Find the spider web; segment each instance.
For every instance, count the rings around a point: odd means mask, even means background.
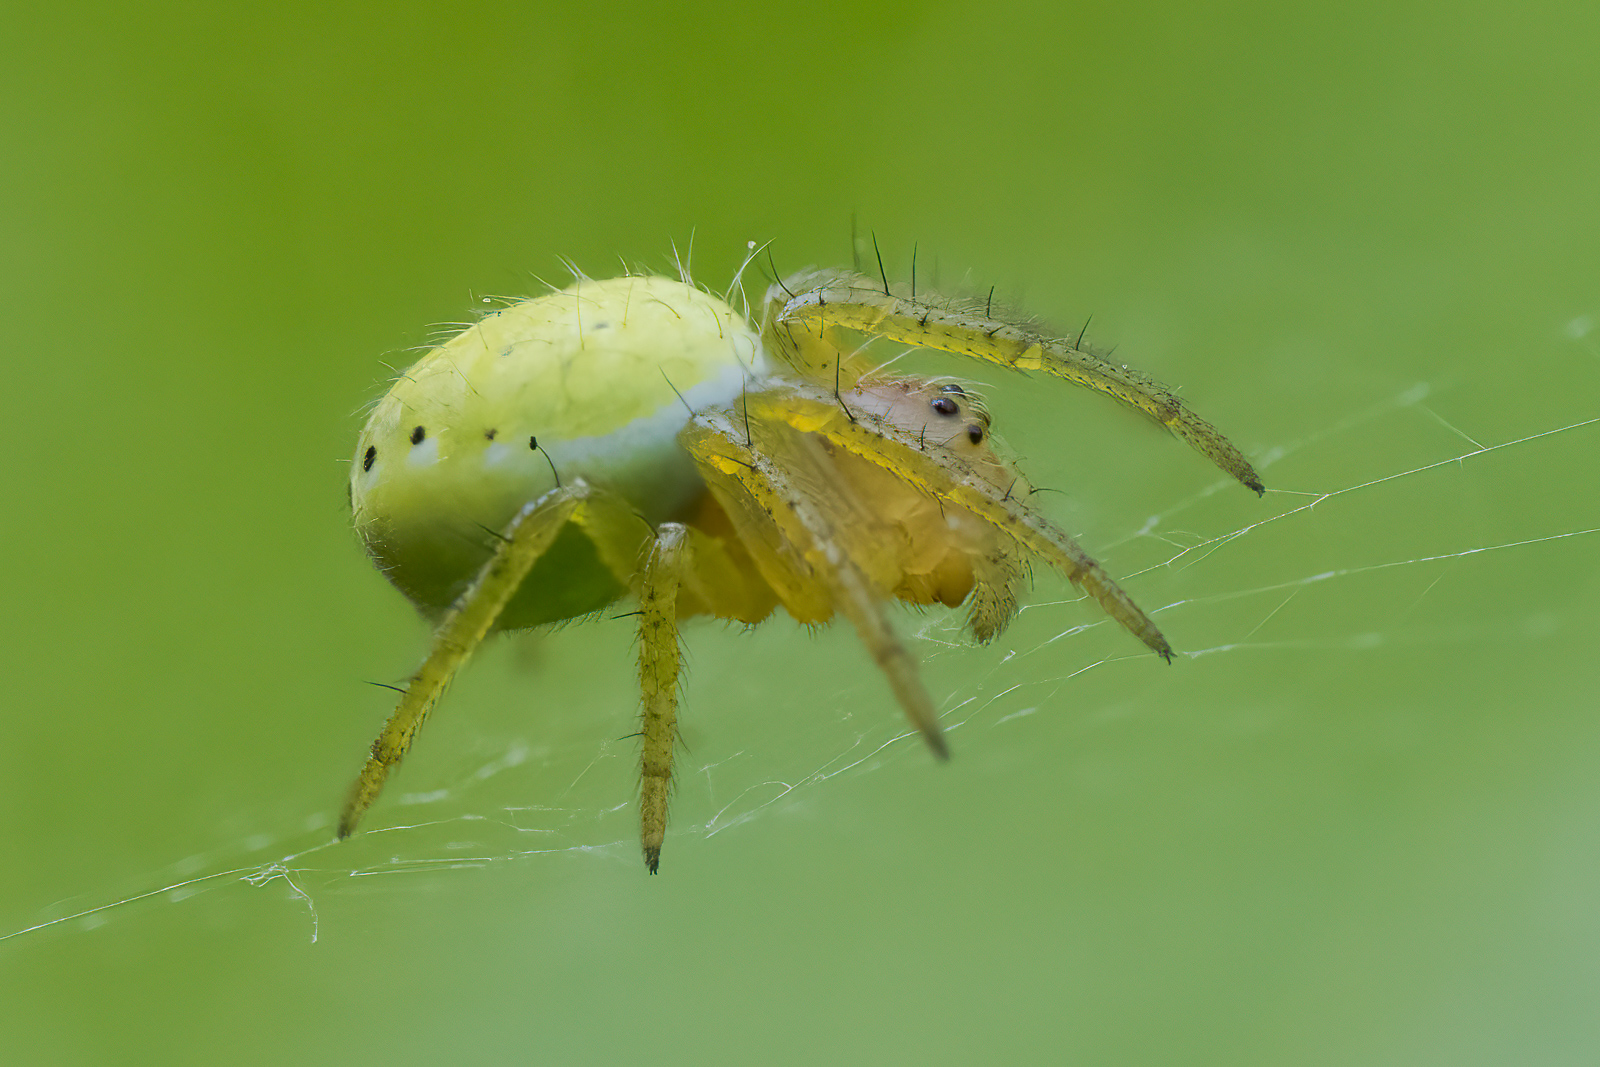
[[[1071,588],[1044,575],[1010,631],[991,647],[977,648],[962,634],[960,612],[901,616],[959,759],[1006,749],[1032,719],[1068,715],[1088,730],[1098,720],[1206,684],[1200,672],[1227,681],[1280,655],[1333,672],[1359,667],[1359,657],[1396,646],[1471,651],[1487,642],[1548,640],[1562,625],[1547,596],[1513,604],[1471,588],[1496,585],[1498,568],[1566,568],[1592,581],[1600,515],[1593,482],[1573,493],[1568,473],[1591,470],[1600,432],[1600,358],[1591,316],[1568,323],[1561,375],[1575,387],[1527,415],[1497,400],[1492,381],[1453,387],[1423,381],[1371,399],[1303,435],[1257,452],[1270,492],[1258,507],[1222,477],[1149,513],[1096,516],[1094,526],[1112,535],[1085,542],[1181,647],[1173,669],[1158,666]],[[90,929],[203,896],[232,895],[240,907],[303,908],[310,939],[321,936],[320,910],[329,898],[374,890],[416,892],[469,870],[532,865],[563,855],[639,873],[632,782],[636,743],[625,734],[631,707],[607,719],[479,736],[423,789],[424,774],[397,781],[366,832],[347,843],[331,841],[332,811],[315,812],[290,825],[271,825],[132,879],[128,891],[89,892],[61,900],[0,932],[0,941]],[[862,657],[843,626],[816,636],[791,689],[766,669],[793,659],[797,627],[780,620],[743,635],[700,625],[687,633],[691,673],[666,861],[668,873],[690,844],[734,843],[777,816],[823,804],[833,783],[927,763],[920,741],[886,710],[881,680],[865,667],[819,685],[813,675],[819,662]],[[629,656],[627,620],[557,632],[547,641],[592,660]],[[504,642],[475,667],[476,686],[527,684],[516,644]],[[1456,415],[1494,409],[1519,425],[1493,436]],[[1470,611],[1429,611],[1443,588],[1453,588]],[[1504,506],[1513,486],[1522,486],[1536,507]]]

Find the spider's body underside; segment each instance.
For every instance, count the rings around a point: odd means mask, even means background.
[[[910,720],[939,756],[947,753],[934,707],[884,610],[888,600],[967,607],[969,628],[979,641],[992,640],[1013,618],[1030,559],[1061,571],[1147,646],[1170,661],[1171,648],[1152,622],[1074,540],[1026,505],[1027,485],[990,447],[988,413],[957,383],[879,373],[854,337],[881,337],[1062,377],[1110,394],[1169,427],[1258,493],[1262,484],[1239,450],[1162,386],[1077,345],[989,317],[988,307],[907,294],[848,271],[796,274],[768,290],[759,325],[687,282],[638,275],[592,282],[503,307],[432,351],[400,377],[373,411],[359,441],[350,487],[356,527],[380,569],[437,624],[431,650],[378,739],[343,813],[338,834],[350,834],[455,673],[488,633],[581,617],[631,593],[640,602],[641,836],[647,867],[655,873],[665,830],[676,719],[680,618],[704,614],[755,625],[780,606],[801,623],[820,624],[840,614],[854,626]]]

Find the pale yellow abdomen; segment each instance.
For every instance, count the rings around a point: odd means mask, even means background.
[[[577,478],[611,489],[629,501],[652,526],[690,507],[705,488],[676,439],[692,408],[733,403],[750,373],[764,373],[759,343],[743,316],[720,300],[682,282],[654,277],[626,277],[601,281],[584,280],[563,291],[509,305],[455,336],[407,369],[374,408],[359,438],[350,485],[355,526],[380,569],[427,614],[436,615],[450,605],[488,558],[492,543],[520,507]],[[581,531],[565,531],[500,618],[501,630],[566,619],[597,610],[624,592]]]

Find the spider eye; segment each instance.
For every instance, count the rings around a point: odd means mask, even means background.
[[[953,384],[947,384],[941,387],[941,392],[965,396],[965,391],[960,385]]]
[[[984,437],[984,431],[983,427],[977,424],[970,424],[967,428],[967,434],[972,444],[977,445],[981,443]]]
[[[944,416],[953,416],[959,412],[959,407],[957,403],[947,397],[938,397],[932,401],[931,405],[936,412]]]

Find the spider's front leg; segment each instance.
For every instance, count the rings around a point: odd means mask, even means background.
[[[856,563],[816,494],[816,487],[833,486],[819,442],[802,435],[790,435],[774,457],[752,449],[728,412],[706,411],[697,414],[680,434],[680,441],[696,461],[711,490],[734,521],[765,581],[778,593],[791,615],[803,622],[825,622],[835,611],[849,620],[889,684],[905,715],[938,758],[948,758],[948,749],[935,706],[919,676],[915,659],[896,635],[885,610],[885,597]]]
[[[890,286],[847,271],[814,271],[791,277],[768,294],[769,304],[782,304],[778,311],[768,311],[769,335],[784,329],[785,337],[772,339],[776,348],[781,339],[789,351],[806,351],[803,341],[842,327],[902,343],[972,357],[1020,371],[1037,370],[1094,389],[1138,410],[1186,440],[1194,448],[1258,495],[1266,492],[1258,475],[1244,455],[1220,430],[1188,408],[1176,394],[1153,379],[1125,365],[1112,362],[1069,339],[1051,337],[1028,327],[994,318],[990,306],[964,305],[928,294],[901,295]]]
[[[972,471],[971,467],[940,449],[924,447],[917,435],[887,419],[864,414],[858,419],[830,401],[793,390],[752,394],[746,403],[752,417],[775,422],[786,422],[832,442],[835,446],[878,466],[910,485],[936,498],[971,511],[1050,564],[1092,596],[1105,612],[1170,664],[1174,652],[1157,627],[1107,573],[1074,539]]]

